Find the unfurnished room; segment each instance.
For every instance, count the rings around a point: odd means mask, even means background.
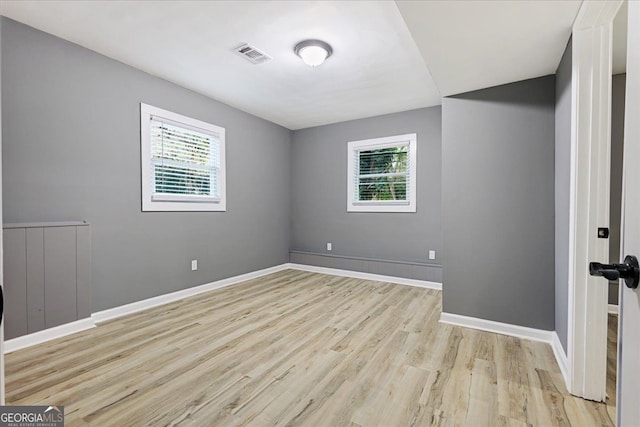
[[[594,426],[640,426],[639,299],[640,209],[640,45],[640,0],[210,1],[0,0],[1,307],[0,352],[0,426]]]

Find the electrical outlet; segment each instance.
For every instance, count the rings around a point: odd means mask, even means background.
[[[429,258],[430,260],[434,260],[436,257],[436,255],[435,250],[429,250]]]
[[[198,261],[196,260],[191,260],[191,269],[192,271],[196,271],[198,268]]]
[[[327,249],[327,251],[332,251],[332,243],[328,242],[330,243],[327,243],[326,247]]]

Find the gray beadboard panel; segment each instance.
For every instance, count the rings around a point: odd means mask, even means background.
[[[44,232],[43,228],[26,228],[26,237],[27,281],[27,325],[28,333],[36,332],[45,329],[45,277],[44,254]]]
[[[443,270],[441,266],[436,266],[428,265],[420,267],[416,266],[411,267],[414,269],[415,273],[414,277],[409,278],[415,278],[421,280],[425,280],[437,283],[443,283]]]
[[[10,339],[27,334],[27,296],[26,277],[27,273],[26,266],[26,238],[24,229],[16,229],[14,230],[4,230],[3,237],[4,250],[3,253],[4,277],[4,295],[5,299],[4,304],[4,327],[5,339]]]
[[[425,274],[426,280],[442,284],[443,282],[443,270],[441,266],[426,266],[424,267],[425,271]]]
[[[91,273],[91,252],[90,227],[76,227],[76,256],[77,274],[76,276],[77,318],[80,319],[86,318],[91,316],[91,289],[90,285]]]
[[[53,227],[44,229],[45,279],[45,327],[49,328],[75,321],[77,316],[76,301],[76,261],[76,226],[70,227]]]
[[[351,260],[342,258],[319,257],[324,259],[319,262],[323,263],[326,267],[344,270],[368,271],[368,262],[361,260]]]
[[[328,257],[306,253],[300,253],[292,252],[290,255],[290,262],[299,264],[338,269],[364,272],[368,271],[367,261],[361,260],[353,260],[342,258]]]
[[[4,229],[21,228],[35,228],[56,227],[79,226],[89,226],[90,224],[85,221],[56,221],[50,222],[45,221],[41,222],[35,222],[3,223],[2,226]]]
[[[293,251],[290,254],[290,262],[300,264],[314,266],[369,273],[410,279],[429,281],[439,283],[442,281],[442,267],[435,265],[421,265],[402,262],[386,261],[375,259],[350,258],[342,256],[336,256]]]
[[[401,277],[408,279],[412,279],[427,280],[422,276],[416,277],[415,265],[399,264],[395,264],[388,262],[368,261],[368,273],[379,274],[384,276]]]

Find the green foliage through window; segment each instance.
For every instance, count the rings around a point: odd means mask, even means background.
[[[358,201],[407,201],[409,176],[408,145],[399,146],[379,149],[358,151],[356,156],[358,176],[357,186]]]

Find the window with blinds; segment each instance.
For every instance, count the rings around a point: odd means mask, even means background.
[[[225,210],[224,195],[224,128],[223,128],[141,103],[141,130],[143,185],[143,211],[169,211],[173,210],[214,211]]]
[[[415,212],[416,134],[410,134],[359,141],[348,142],[349,157],[348,162],[348,211],[359,212]]]

